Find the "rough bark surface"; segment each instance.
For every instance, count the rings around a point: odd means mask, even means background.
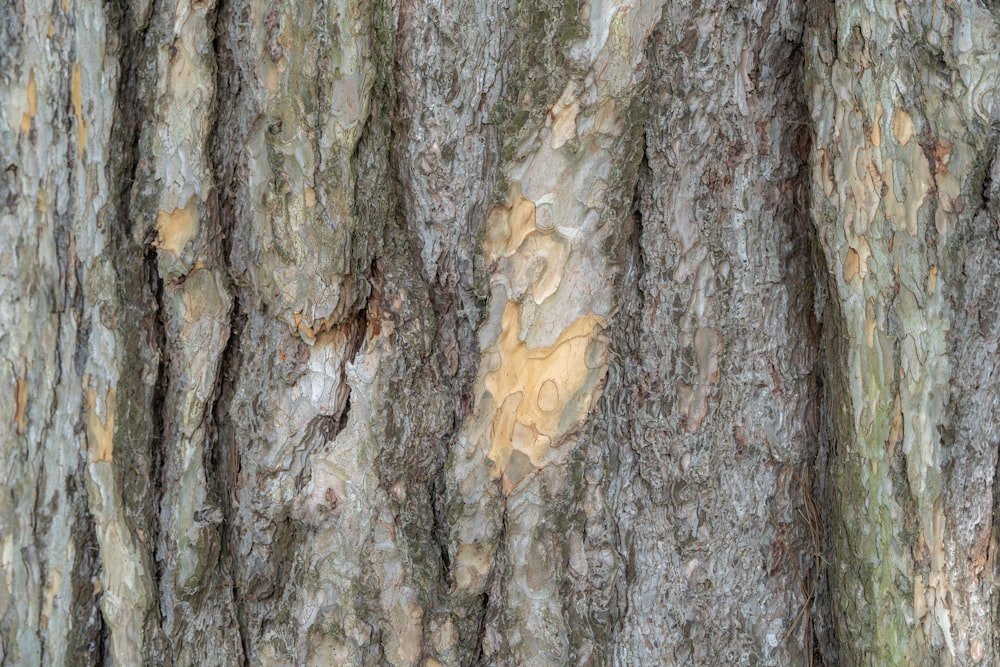
[[[0,664],[231,665],[970,665],[1000,662],[995,523],[1000,415],[1000,208],[998,11],[994,3],[934,0],[881,2],[594,0],[143,0],[136,2],[0,0],[0,471]]]
[[[614,642],[618,663],[697,664],[806,664],[812,652],[811,618],[818,539],[810,488],[818,429],[815,364],[818,329],[813,316],[810,229],[805,213],[804,165],[807,152],[798,52],[804,16],[800,5],[779,1],[746,3],[738,10],[725,3],[704,3],[690,14],[666,16],[651,50],[651,78],[646,101],[646,162],[638,185],[636,281],[623,301],[631,305],[630,322],[623,324],[631,343],[616,400],[626,406],[614,511],[627,568],[623,625]]]
[[[994,485],[998,433],[993,427],[997,385],[972,378],[996,366],[983,349],[990,348],[996,316],[980,309],[994,288],[995,241],[983,233],[990,225],[989,189],[983,190],[995,148],[993,132],[998,91],[997,15],[979,2],[873,3],[811,4],[807,86],[814,136],[812,157],[812,212],[827,265],[830,299],[824,319],[829,374],[826,411],[829,421],[829,546],[832,609],[845,661],[851,664],[969,664],[996,661]]]

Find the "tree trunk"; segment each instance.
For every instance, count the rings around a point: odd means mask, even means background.
[[[1000,431],[1000,163],[998,159],[1000,6],[969,0],[613,2],[438,0],[147,0],[132,2],[5,0],[0,7],[2,214],[0,241],[0,467],[0,663],[154,665],[986,665],[1000,661],[994,487]]]

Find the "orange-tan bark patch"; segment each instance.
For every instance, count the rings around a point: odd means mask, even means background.
[[[333,321],[323,318],[312,320],[311,324],[307,324],[306,320],[301,311],[292,314],[292,322],[297,333],[307,344],[312,345],[322,340],[323,335],[331,331],[334,325]],[[387,336],[391,334],[393,329],[392,324],[387,315],[383,314],[381,318],[372,318],[377,330],[372,330],[375,335],[383,334]],[[388,331],[385,331],[387,321],[389,321]]]
[[[71,100],[77,121],[78,137],[78,158],[82,156],[86,144],[88,124],[82,114],[82,68],[80,62],[73,65],[71,80]]]
[[[915,127],[911,115],[903,109],[894,109],[892,117],[892,123],[893,133],[897,141],[903,146],[907,145],[915,133]]]
[[[86,410],[87,445],[92,462],[109,462],[112,458],[116,402],[116,392],[110,388],[107,392],[105,398],[105,407],[106,417],[102,419],[96,409],[97,398],[94,389],[90,388],[87,392],[86,401]]]
[[[876,106],[871,133],[871,142],[874,147],[880,147],[882,135],[881,121],[884,110],[881,102],[878,102]]]
[[[463,544],[458,547],[456,558],[456,585],[460,588],[467,588],[474,579],[481,579],[489,573],[492,564],[488,552],[483,549],[472,544]]]
[[[29,78],[27,86],[27,94],[28,110],[22,116],[20,127],[21,133],[28,133],[31,128],[31,123],[37,112],[37,89],[33,69],[29,70]]]
[[[875,331],[877,327],[877,321],[873,318],[865,320],[865,334],[868,348],[870,349],[874,347]]]
[[[559,446],[570,429],[585,416],[593,400],[606,361],[588,359],[588,349],[600,338],[605,319],[593,313],[582,316],[568,326],[550,347],[529,348],[518,336],[521,305],[510,300],[505,307],[501,320],[502,331],[496,346],[500,361],[499,366],[485,377],[484,383],[498,407],[491,424],[491,447],[488,455],[495,465],[495,475],[503,479],[504,492],[509,492],[533,468],[543,468],[548,462],[549,449]]]
[[[53,613],[55,604],[55,599],[61,587],[63,575],[57,568],[52,568],[46,572],[47,577],[44,594],[44,599],[42,607],[41,618],[42,629],[45,629]]]
[[[171,253],[176,257],[180,256],[185,246],[196,235],[199,225],[199,213],[195,199],[193,196],[184,208],[176,208],[171,211],[160,210],[157,215],[156,224],[158,236],[154,246]]]
[[[933,144],[934,169],[935,176],[940,177],[947,174],[948,166],[950,160],[952,149],[952,145],[945,140],[940,138]]]
[[[860,272],[860,257],[857,251],[853,248],[849,248],[843,264],[843,275],[845,282],[851,282]]]

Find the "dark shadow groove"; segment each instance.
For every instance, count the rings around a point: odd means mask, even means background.
[[[220,539],[219,563],[228,571],[229,587],[244,667],[251,664],[252,641],[249,635],[249,620],[245,602],[246,594],[241,590],[238,560],[239,537],[235,521],[238,504],[237,492],[240,475],[240,448],[236,438],[230,411],[237,388],[243,356],[243,333],[247,320],[239,290],[234,288],[232,309],[229,317],[230,335],[220,359],[220,369],[215,399],[210,410],[212,439],[208,443],[210,455],[206,457],[206,465],[215,481],[215,491],[222,513],[222,521],[218,528]],[[235,159],[226,153],[224,143],[226,136],[224,130],[232,116],[222,111],[237,105],[239,75],[220,30],[223,20],[233,17],[228,0],[218,0],[210,20],[212,25],[215,83],[212,125],[206,140],[214,187],[213,207],[221,238],[218,260],[230,278],[230,285],[237,284],[230,262],[233,238],[237,227],[235,193]]]
[[[146,79],[148,22],[142,26],[134,5],[122,0],[111,0],[105,3],[110,25],[115,26],[121,72],[116,93],[116,104],[108,150],[110,181],[113,185],[114,219],[108,230],[118,277],[118,298],[122,308],[117,328],[126,356],[121,362],[122,373],[119,380],[117,413],[120,417],[115,433],[114,453],[116,483],[121,492],[127,526],[152,569],[154,590],[148,617],[139,619],[146,639],[144,660],[163,661],[169,649],[163,640],[159,608],[157,603],[161,569],[154,556],[154,546],[159,540],[160,529],[158,508],[161,488],[163,413],[166,390],[166,368],[165,331],[160,307],[162,287],[157,271],[153,236],[142,233],[141,203],[136,205],[134,189],[141,170],[140,150],[143,126],[150,118],[148,99],[152,82]],[[146,378],[145,360],[152,360],[156,370]],[[154,0],[150,12],[155,12],[159,3]],[[105,639],[105,650],[109,650],[110,641]]]

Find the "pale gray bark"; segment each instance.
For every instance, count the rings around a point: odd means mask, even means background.
[[[1000,80],[997,15],[979,3],[851,3],[811,5],[807,90],[815,141],[811,159],[813,216],[827,266],[830,300],[824,318],[829,374],[826,413],[830,422],[829,507],[831,602],[846,661],[852,664],[976,664],[998,660],[995,590],[994,488],[998,432],[995,427],[996,383],[987,349],[994,349],[996,316],[990,309],[997,228],[985,183],[995,150],[995,122]]]
[[[978,1],[920,2],[454,0],[163,0],[132,3],[4,1],[0,6],[0,208],[0,471],[0,663],[158,665],[593,665],[990,664],[997,661],[995,500],[1000,276],[997,9]]]

